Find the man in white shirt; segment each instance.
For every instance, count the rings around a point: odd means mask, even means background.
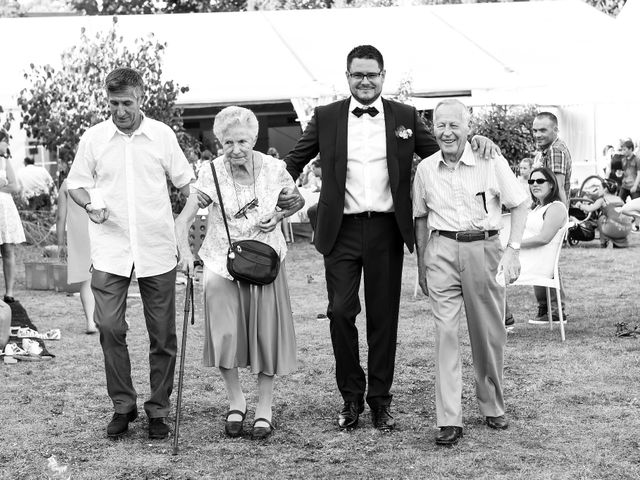
[[[375,428],[387,433],[396,426],[390,411],[392,396],[390,391],[394,373],[404,245],[413,251],[414,235],[410,193],[414,153],[424,158],[436,152],[439,147],[414,108],[381,97],[385,74],[382,54],[370,44],[355,47],[347,56],[346,76],[350,89],[351,97],[315,109],[312,119],[294,149],[285,159],[288,170],[296,180],[305,165],[320,153],[322,178],[313,243],[324,257],[329,305],[327,310],[336,365],[336,379],[344,404],[338,416],[338,425],[341,430],[354,429],[364,408],[365,392]],[[360,282],[363,272],[367,318],[368,380],[360,364],[356,318],[361,309],[359,297]],[[492,142],[482,141],[483,147],[493,147]]]
[[[125,311],[128,287],[134,270],[138,280],[150,342],[150,398],[143,404],[149,420],[149,438],[166,438],[170,430],[164,421],[169,413],[169,397],[172,391],[177,347],[175,328],[175,280],[177,259],[173,220],[166,177],[188,197],[190,184],[194,179],[194,173],[178,144],[176,136],[170,127],[145,116],[140,109],[145,86],[139,73],[130,68],[117,68],[106,77],[105,84],[112,117],[88,129],[82,137],[67,181],[70,197],[86,210],[91,221],[89,227],[93,273],[91,283],[96,302],[95,319],[104,355],[108,394],[113,401],[115,413],[107,428],[108,437],[119,437],[127,431],[129,422],[137,417],[136,392],[132,383],[130,362],[126,339]]]
[[[462,436],[462,380],[458,333],[463,304],[466,315],[472,351],[478,401],[488,426],[497,429],[507,429],[502,389],[503,361],[506,332],[503,322],[505,289],[498,281],[503,274],[506,284],[518,279],[520,267],[518,255],[527,214],[528,198],[505,159],[501,156],[489,162],[480,160],[467,141],[469,134],[469,111],[458,100],[443,100],[434,109],[434,134],[441,151],[425,159],[418,165],[413,186],[413,209],[415,221],[419,282],[423,292],[429,296],[436,329],[436,404],[437,424],[440,430],[436,437],[437,445],[454,445]],[[503,204],[511,210],[511,226],[509,242],[503,256],[498,234],[501,224],[501,208]]]
[[[31,210],[49,209],[51,206],[51,194],[54,188],[54,183],[52,178],[48,171],[41,166],[36,166],[33,158],[25,157],[24,162],[25,167],[17,171],[17,176],[22,198],[29,206]]]

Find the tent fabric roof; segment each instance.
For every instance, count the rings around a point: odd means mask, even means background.
[[[565,74],[574,77],[599,67],[593,64],[593,58],[604,58],[615,25],[614,20],[578,0],[380,8],[125,16],[118,18],[119,31],[128,42],[152,32],[158,40],[167,42],[163,68],[166,77],[191,89],[178,99],[183,106],[284,101],[296,97],[313,97],[348,93],[344,76],[346,55],[353,46],[368,43],[377,46],[385,57],[386,77],[384,94],[394,94],[403,79],[411,79],[413,93],[418,96],[444,96],[464,92],[476,92],[488,99],[497,92],[545,90]],[[67,17],[0,18],[0,40],[5,46],[0,102],[5,108],[14,105],[19,90],[26,86],[23,75],[30,63],[59,65],[61,52],[78,42],[82,26],[90,34],[111,28],[111,16],[71,16]]]

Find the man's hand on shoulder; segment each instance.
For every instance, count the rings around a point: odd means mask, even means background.
[[[470,144],[474,151],[479,153],[481,157],[487,160],[494,158],[501,155],[501,150],[493,141],[488,138],[481,135],[475,135],[471,140]]]

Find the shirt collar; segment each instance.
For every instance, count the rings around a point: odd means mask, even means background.
[[[141,110],[140,113],[142,118],[139,127],[131,134],[133,135],[128,135],[119,130],[113,121],[111,116],[108,123],[109,129],[108,135],[110,139],[112,137],[118,134],[122,135],[126,137],[132,137],[138,135],[144,134],[149,140],[153,140],[153,133],[151,127],[151,123],[147,121],[144,113]]]
[[[541,150],[541,153],[546,154],[550,148],[556,144],[559,140],[561,138],[557,137],[551,142],[551,143]]]
[[[457,165],[463,163],[468,166],[476,166],[476,161],[474,153],[468,140],[465,144],[465,148],[461,157]],[[447,163],[443,156],[441,151],[439,151],[439,163],[443,164],[443,165],[448,167]]]
[[[352,112],[354,108],[359,107],[365,109],[369,108],[374,107],[378,110],[380,114],[384,114],[382,98],[380,95],[372,104],[366,106],[362,104],[358,101],[352,96],[350,100],[349,112]]]

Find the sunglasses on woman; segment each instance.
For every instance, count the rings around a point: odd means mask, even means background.
[[[527,181],[529,185],[533,185],[534,183],[540,185],[545,183],[546,181],[547,183],[547,179],[542,178],[538,178],[536,179],[528,179],[528,181]]]
[[[257,207],[259,203],[257,198],[255,198],[252,200],[244,206],[237,212],[234,214],[234,218],[238,219],[244,216],[246,219],[247,217],[247,211]]]

